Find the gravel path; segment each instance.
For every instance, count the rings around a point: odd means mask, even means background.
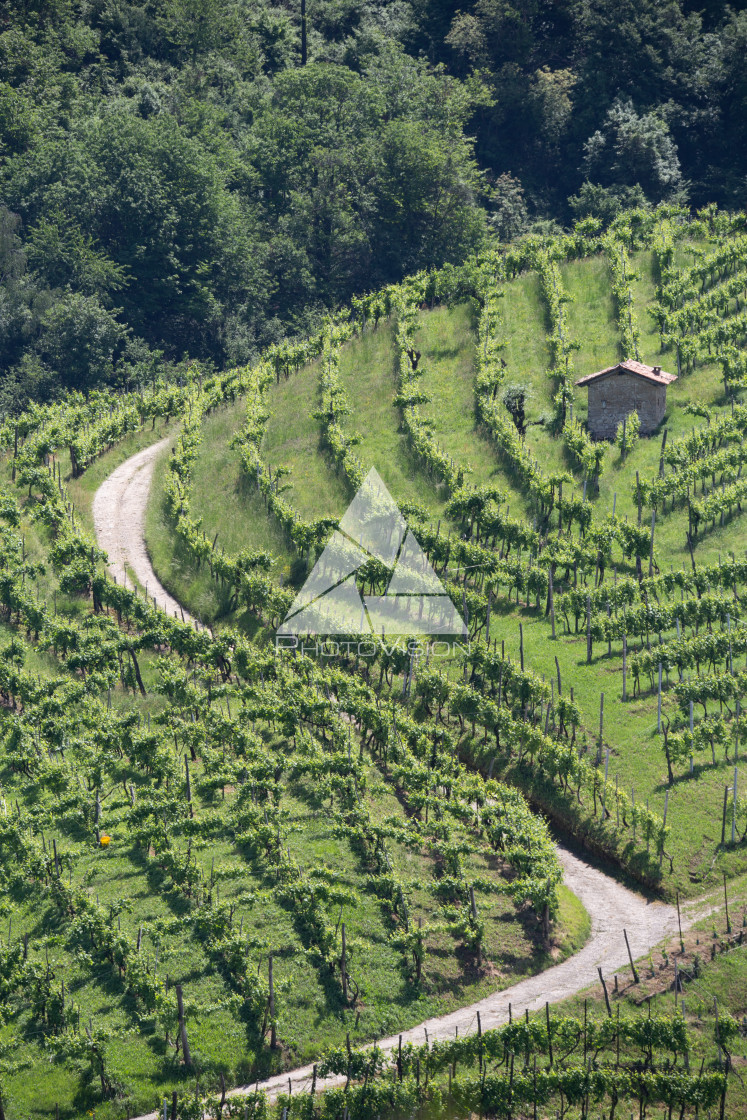
[[[99,544],[108,554],[110,574],[120,582],[127,583],[127,570],[133,573],[158,606],[172,616],[181,617],[190,622],[195,621],[162,586],[153,571],[145,541],[145,515],[152,479],[155,461],[173,438],[169,436],[137,453],[119,466],[99,487],[93,500],[93,517],[96,536]]]
[[[559,845],[558,852],[564,871],[564,882],[581,901],[591,916],[591,934],[584,948],[564,962],[457,1011],[427,1021],[401,1034],[404,1042],[423,1043],[426,1030],[429,1040],[453,1038],[458,1027],[461,1036],[476,1031],[479,1010],[483,1031],[508,1022],[510,1003],[518,1014],[557,1002],[598,981],[598,966],[606,978],[629,963],[623,932],[625,925],[634,959],[639,958],[677,930],[676,908],[657,902],[649,902],[602,872],[591,867]],[[160,607],[172,614],[181,612],[180,606],[160,585],[151,566],[144,539],[145,513],[155,460],[169,442],[170,436],[127,459],[98,489],[92,506],[97,539],[110,557],[109,571],[121,581],[125,576],[125,562]],[[308,1065],[258,1083],[272,1097],[288,1090],[289,1079],[294,1092],[309,1091],[313,1067]],[[399,1035],[379,1040],[379,1046],[387,1052],[397,1048]],[[255,1093],[255,1084],[231,1090],[227,1097],[240,1097]],[[345,1078],[335,1077],[317,1081],[317,1090],[343,1083]],[[159,1120],[160,1113],[153,1112],[136,1120]],[[683,917],[683,931],[692,919]]]
[[[629,963],[623,932],[625,926],[634,960],[646,954],[659,942],[677,931],[676,908],[659,902],[649,902],[602,872],[591,867],[559,845],[558,854],[564,870],[564,882],[582,902],[591,916],[591,934],[586,944],[578,953],[561,963],[459,1010],[426,1021],[402,1033],[403,1042],[423,1043],[426,1030],[429,1040],[453,1038],[458,1027],[460,1036],[476,1032],[478,1010],[483,1031],[508,1022],[510,1003],[516,1016],[543,1007],[546,1001],[555,1003],[598,981],[598,966],[606,979]],[[258,1087],[265,1090],[271,1099],[288,1090],[289,1079],[294,1093],[310,1091],[313,1066],[307,1065],[260,1082]],[[345,1078],[334,1076],[326,1079],[317,1078],[317,1090],[343,1084]],[[378,1041],[381,1049],[390,1052],[397,1048],[399,1034]],[[228,1098],[252,1095],[257,1086],[249,1085],[227,1092]],[[154,1112],[136,1120],[159,1120],[159,1114]],[[693,919],[683,915],[683,932]]]
[[[559,845],[558,854],[564,870],[564,883],[582,902],[591,916],[592,928],[588,942],[578,953],[559,964],[459,1010],[426,1021],[402,1034],[403,1042],[423,1043],[427,1032],[429,1040],[454,1038],[457,1027],[461,1036],[477,1031],[477,1014],[479,1010],[483,1031],[508,1022],[510,1003],[515,1014],[539,1009],[547,1002],[555,1003],[598,981],[597,966],[606,978],[629,963],[623,933],[624,922],[634,960],[646,953],[660,941],[677,930],[677,909],[659,902],[649,902],[603,873],[591,867]],[[310,1089],[313,1066],[308,1066],[259,1083],[271,1096],[287,1091],[289,1075],[295,1092]],[[399,1035],[380,1040],[379,1045],[385,1052],[397,1048]],[[324,1081],[317,1079],[318,1089],[344,1083],[345,1078],[333,1077]],[[234,1090],[230,1095],[239,1096],[254,1092],[254,1086]]]

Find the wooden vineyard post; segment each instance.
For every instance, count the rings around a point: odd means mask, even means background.
[[[724,846],[725,842],[725,831],[726,813],[728,801],[728,795],[732,788],[728,785],[724,787],[724,792],[722,816],[721,846]]]
[[[189,807],[190,817],[193,817],[193,812],[189,766],[189,757],[185,754],[184,758],[185,766],[186,788],[186,794]]]
[[[733,809],[732,816],[731,839],[731,845],[735,844],[736,821],[737,809],[737,769],[736,766],[734,770],[733,791]]]
[[[678,922],[678,926],[680,943],[681,951],[684,951],[684,944],[682,936],[681,918],[680,909],[679,897],[679,893],[677,890],[676,895],[676,903]]]
[[[483,1052],[482,1033],[481,1016],[478,1010],[476,1014],[477,1020],[477,1033],[479,1041],[479,1069],[481,1076],[483,1071]]]
[[[552,629],[552,637],[554,640],[556,635],[555,630],[554,592],[553,571],[553,566],[551,562],[548,572],[549,581],[548,598],[549,611]]]
[[[469,892],[470,896],[470,904],[472,921],[477,927],[478,916],[474,893],[474,887],[470,886]],[[477,957],[478,965],[482,965],[482,947],[480,942],[478,940],[477,951]]]
[[[14,450],[12,466],[12,481],[15,482],[16,478],[16,460],[18,452],[18,424],[15,425],[14,442]]]
[[[182,985],[177,983],[176,990],[178,1017],[178,1024],[182,1046],[183,1058],[185,1066],[191,1067],[191,1054],[188,1040],[184,1015]]]
[[[608,748],[605,756],[604,779],[601,801],[602,815],[602,821],[604,822],[609,814],[606,808],[606,795],[608,776],[608,769],[610,752]],[[601,762],[601,743],[600,745],[598,755],[598,761]]]
[[[728,902],[727,887],[726,874],[724,871],[723,876],[724,896],[727,933],[731,934],[731,925],[729,917]]]
[[[523,625],[520,621],[519,626],[520,652],[520,666],[522,673],[524,670],[524,648],[523,629]]]
[[[653,574],[653,563],[654,541],[654,535],[656,514],[653,510],[651,521],[650,543],[649,566],[649,578],[652,578]]]
[[[597,969],[600,981],[603,988],[604,995],[608,1016],[612,1019],[612,1014],[606,984],[602,972],[601,967],[598,966]]]
[[[604,693],[600,692],[600,697],[599,732],[599,751],[601,755],[603,740],[603,732],[604,710]]]
[[[737,695],[736,702],[735,738],[734,749],[734,754],[735,764],[738,760],[739,740],[740,707],[740,699]],[[730,644],[730,673],[734,674],[731,666],[731,642]]]
[[[664,834],[666,826],[668,807],[669,788],[665,792],[665,801],[662,826],[662,832],[661,845],[659,853],[659,868],[661,868],[664,852]]]
[[[341,965],[341,977],[344,1003],[348,1003],[347,975],[346,964],[346,932],[344,921],[341,925],[342,948]]]
[[[623,932],[627,950],[632,972],[633,973],[634,983],[639,984],[639,977],[634,963],[626,929],[623,929]]]
[[[662,663],[659,661],[658,668],[658,685],[657,708],[657,732],[661,735],[662,729]]]
[[[586,610],[587,620],[587,656],[586,658],[587,664],[591,663],[592,657],[591,617],[591,598],[589,594],[587,594]]]
[[[663,435],[660,453],[659,472],[659,477],[664,478],[664,453],[666,445],[668,432],[668,428],[665,428]]]
[[[275,1017],[274,977],[273,974],[273,956],[271,952],[268,957],[268,975],[269,997],[269,1006],[271,1026],[271,1037],[270,1046],[272,1050],[277,1049],[277,1043]]]
[[[642,514],[642,506],[640,488],[639,472],[636,470],[636,489],[637,511],[637,523],[639,527],[641,526]]]

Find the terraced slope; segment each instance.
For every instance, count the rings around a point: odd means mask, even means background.
[[[627,703],[622,703],[622,641],[595,643],[591,664],[587,664],[584,619],[556,617],[556,641],[542,603],[539,609],[502,592],[494,604],[493,629],[511,658],[519,658],[519,623],[523,629],[525,662],[548,681],[557,679],[556,657],[566,692],[572,684],[581,715],[577,737],[593,761],[598,751],[600,698],[604,692],[603,751],[610,781],[662,816],[666,805],[670,828],[663,886],[692,893],[722,866],[733,871],[746,865],[739,851],[722,851],[719,845],[723,789],[733,778],[733,751],[696,752],[692,777],[686,758],[680,779],[671,786],[657,723],[657,701],[648,676],[642,678],[643,695],[633,698],[633,680],[628,672]],[[416,345],[422,351],[420,385],[430,401],[421,408],[438,447],[465,469],[468,486],[498,486],[510,516],[538,523],[532,499],[475,414],[478,307],[470,301],[418,311]],[[383,324],[344,344],[340,359],[340,378],[349,410],[343,423],[363,464],[377,466],[398,502],[416,501],[425,508],[430,525],[450,525],[445,513],[448,487],[428,473],[413,455],[394,402],[397,391],[394,327]],[[546,473],[567,473],[566,490],[581,496],[584,477],[548,424],[553,388],[548,373],[552,326],[536,268],[504,283],[500,311],[501,355],[506,362],[505,380],[528,388],[526,443]],[[318,361],[267,392],[270,419],[261,451],[273,469],[289,468],[287,497],[305,517],[319,512],[341,514],[353,491],[335,467],[315,413],[320,406]],[[259,499],[219,429],[229,417],[232,434],[241,422],[240,408],[207,419],[194,470],[196,506],[209,535],[224,528],[239,542],[263,545],[282,558],[284,577],[299,585],[306,570]],[[667,417],[658,436],[641,440],[623,462],[618,448],[609,449],[598,487],[587,487],[594,520],[601,522],[614,510],[621,520],[638,525],[634,481],[657,476],[664,427],[670,448],[704,421],[686,409],[693,405],[710,409],[714,418],[728,412],[719,362],[706,354],[669,389]],[[621,329],[612,293],[608,251],[560,263],[561,288],[568,294],[566,337],[578,347],[572,354],[575,377],[609,364],[621,354]],[[623,836],[602,836],[599,822],[576,802],[506,758],[504,773],[530,793],[558,821],[633,867],[636,861]],[[677,369],[674,353],[661,350],[659,334],[650,312],[655,302],[659,264],[650,248],[631,251],[631,304],[639,333],[641,358]],[[681,510],[659,515],[655,532],[656,563],[660,573],[693,567],[686,540],[687,515]],[[701,535],[695,553],[697,566],[718,565],[720,557],[743,552],[744,525],[736,511]],[[674,243],[673,267],[685,272],[719,243],[694,230]],[[230,518],[224,518],[219,505],[202,499],[217,462],[231,492]],[[664,671],[663,720],[682,722],[670,678]],[[604,575],[611,587],[635,570],[619,553]],[[299,423],[305,434],[303,459],[295,453],[293,438],[280,439]],[[583,420],[586,410],[585,390],[574,390],[574,414]],[[219,601],[208,597],[212,618],[220,615]],[[673,626],[663,627],[662,641],[677,637]],[[641,638],[631,636],[629,654],[639,647]],[[650,526],[650,508],[643,508],[643,526]],[[173,586],[188,596],[188,588],[177,579]],[[593,568],[581,580],[593,587]],[[739,315],[734,300],[728,313]]]
[[[1,954],[0,1074],[10,1116],[95,1113],[108,1119],[153,1107],[170,1090],[185,1092],[243,1084],[316,1058],[327,1043],[363,1042],[464,1005],[568,953],[584,938],[584,915],[559,885],[561,870],[543,812],[660,895],[695,894],[744,869],[747,803],[726,791],[744,748],[745,633],[741,616],[747,562],[725,554],[741,542],[743,433],[747,425],[742,218],[710,213],[690,224],[663,210],[626,216],[605,234],[586,223],[562,238],[530,239],[445,273],[414,276],[329,318],[311,339],[277,345],[251,367],[48,405],[0,429],[6,455],[0,505],[2,656],[0,660],[0,902],[10,924]],[[415,649],[379,638],[278,653],[272,640],[298,589],[371,465],[380,470],[469,630],[444,662],[428,642]],[[113,581],[93,536],[92,494],[116,466],[167,435],[148,531],[151,561],[165,588],[213,631],[159,610],[143,587]],[[670,400],[667,433],[619,451],[590,443],[572,381],[611,346],[682,370]],[[355,592],[383,596],[392,566],[367,563],[355,571]],[[681,1028],[669,1018],[661,1036],[682,1052]],[[724,1086],[716,1068],[708,1083],[711,1105]],[[475,1111],[497,1110],[461,1086]],[[656,1100],[674,1086],[663,1065]],[[680,1077],[678,1093],[704,1087]],[[662,664],[661,722],[655,688]]]

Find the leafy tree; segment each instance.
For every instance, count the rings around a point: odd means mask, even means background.
[[[33,307],[34,291],[27,275],[27,260],[20,234],[21,226],[19,218],[4,207],[0,207],[0,350],[3,356],[3,364],[11,365],[20,358],[26,340],[33,330],[34,316]]]
[[[70,293],[53,305],[43,317],[38,347],[46,363],[57,372],[62,384],[69,388],[88,388],[108,378],[115,362],[122,354],[126,339],[126,330],[101,304],[96,297]]]
[[[527,386],[519,384],[509,384],[504,389],[502,399],[504,405],[508,411],[520,436],[524,436],[526,432],[526,403],[530,393]]]
[[[631,208],[635,209],[647,206],[647,199],[639,183],[632,187],[624,186],[606,187],[586,181],[582,185],[577,194],[571,196],[568,201],[574,215],[578,220],[590,217],[599,218],[606,227],[624,210]]]
[[[489,219],[490,226],[502,241],[508,241],[525,232],[529,223],[527,208],[523,187],[519,180],[507,173],[500,176],[491,192],[492,212]]]
[[[711,197],[721,198],[722,190],[731,204],[742,205],[744,201],[744,186],[747,175],[747,79],[744,62],[747,49],[747,11],[730,11],[725,21],[717,48],[720,56],[711,68],[716,104],[709,115],[711,127],[703,137],[707,163],[701,168]]]
[[[22,91],[14,88],[6,82],[1,82],[0,87],[0,154],[4,156],[8,154],[22,151],[26,149],[36,130],[35,114],[29,100]]]
[[[614,184],[632,187],[637,183],[652,201],[681,198],[684,190],[677,150],[666,123],[655,113],[638,114],[631,102],[618,99],[607,113],[603,127],[592,134],[585,144],[584,169],[588,177],[606,185]]]
[[[581,114],[586,120],[597,119],[617,100],[634,100],[636,105],[649,107],[666,102],[669,97],[682,97],[683,89],[694,78],[707,47],[701,38],[701,19],[696,13],[686,14],[679,0],[620,0],[614,4],[604,0],[583,0],[574,11],[574,33],[581,101]]]
[[[0,414],[17,414],[25,410],[31,401],[45,401],[55,398],[61,387],[57,372],[50,367],[32,350],[23,354],[17,364],[4,372],[0,385]]]
[[[224,4],[217,0],[170,0],[163,22],[164,28],[168,36],[180,50],[180,57],[186,58],[195,66],[198,57],[218,47],[236,28],[231,26],[233,13],[226,13]]]
[[[188,355],[220,364],[249,361],[266,343],[309,328],[320,310],[417,268],[447,261],[459,263],[482,239],[487,220],[503,241],[526,232],[529,218],[545,221],[592,215],[609,222],[628,205],[684,196],[686,182],[694,203],[742,204],[747,173],[745,56],[747,13],[720,3],[697,13],[691,0],[563,0],[550,6],[535,0],[365,0],[316,0],[308,9],[308,65],[301,66],[300,4],[278,5],[269,0],[101,0],[81,6],[63,0],[4,5],[0,44],[0,189],[9,214],[0,219],[0,262],[15,261],[0,289],[2,404],[54,391],[57,380],[41,321],[71,294],[96,298],[130,338],[176,362]],[[93,384],[102,364],[81,383]]]
[[[27,243],[27,255],[30,266],[52,287],[70,287],[84,294],[96,296],[105,300],[108,295],[121,289],[126,284],[126,273],[124,268],[110,260],[106,254],[97,248],[91,237],[85,235],[78,225],[65,216],[60,210],[42,216],[37,224],[30,231]]]
[[[479,243],[482,235],[482,220],[475,204],[481,182],[478,168],[467,145],[459,136],[445,136],[422,122],[396,121],[387,126],[382,137],[382,172],[376,187],[379,215],[380,247],[383,259],[395,275],[460,259]]]
[[[537,115],[537,129],[541,137],[551,149],[557,151],[571,120],[573,108],[572,95],[577,79],[573,71],[567,68],[552,70],[546,65],[535,71],[531,84],[531,96],[533,105]]]

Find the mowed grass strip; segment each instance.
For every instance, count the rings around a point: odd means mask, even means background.
[[[547,316],[541,294],[539,275],[533,271],[505,284],[504,295],[500,305],[501,319],[499,331],[506,342],[504,356],[507,364],[506,377],[507,382],[526,383],[531,387],[532,397],[528,405],[529,420],[538,420],[551,407],[552,385],[546,375],[549,364],[549,351],[546,341],[548,327]]]
[[[312,414],[320,408],[319,363],[313,362],[276,384],[268,394],[266,401],[270,414],[261,450],[265,461],[273,468],[281,466],[289,470],[287,498],[303,517],[310,520],[320,517],[341,517],[350,498],[343,476],[335,470],[323,448],[321,423]]]
[[[345,423],[346,431],[358,438],[357,452],[365,471],[374,466],[397,502],[416,502],[430,510],[433,516],[440,516],[447,498],[424,474],[419,463],[411,451],[406,433],[402,430],[400,411],[394,403],[398,390],[394,343],[394,322],[388,321],[354,339],[343,348],[340,364],[340,380],[345,391],[350,412]]]
[[[495,485],[507,492],[516,504],[522,501],[520,493],[496,456],[493,444],[477,424],[475,398],[476,342],[474,325],[475,311],[468,303],[452,308],[441,307],[421,313],[415,343],[422,352],[421,363],[423,369],[422,388],[431,401],[422,407],[422,415],[432,423],[434,436],[441,448],[460,464],[469,469],[465,482],[467,486]]]

